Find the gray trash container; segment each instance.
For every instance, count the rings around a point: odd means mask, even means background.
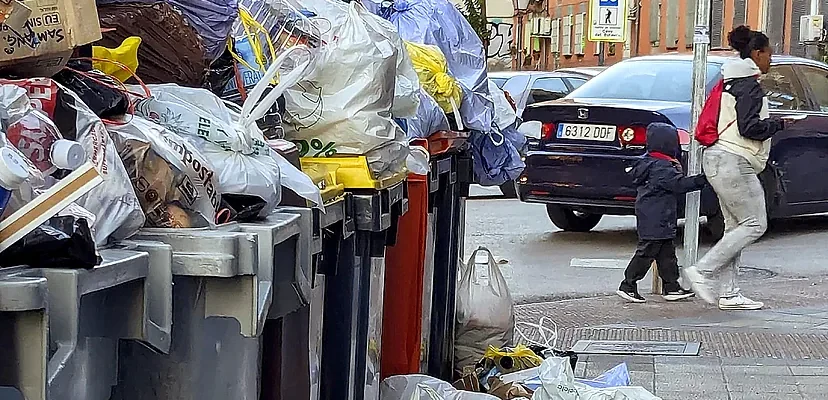
[[[297,247],[302,240],[301,217],[293,214],[277,214],[258,224],[228,224],[216,230],[196,229],[179,230],[161,229],[143,229],[136,239],[160,241],[173,247],[173,273],[174,277],[172,346],[169,355],[155,353],[141,346],[129,345],[125,350],[120,365],[122,378],[112,399],[121,400],[167,399],[192,400],[258,399],[260,376],[260,334],[280,286],[274,284],[274,261],[283,261],[296,267],[299,256]]]
[[[169,281],[171,263],[170,250],[159,244],[152,257],[147,251],[116,249],[101,250],[102,264],[92,269],[50,269],[14,268],[3,270],[7,277],[45,279],[48,310],[48,335],[49,353],[46,365],[46,395],[38,393],[39,388],[33,388],[34,396],[26,399],[108,400],[118,377],[118,343],[125,339],[137,340],[156,351],[165,351],[169,346],[170,315],[163,315],[169,308],[171,286],[161,284]],[[151,257],[163,263],[150,266]],[[24,379],[41,380],[38,376],[24,377]],[[41,358],[34,351],[32,357]],[[164,263],[165,250],[168,257]],[[31,340],[41,337],[36,334]],[[30,373],[37,374],[33,369]]]
[[[3,328],[0,332],[0,387],[4,387],[0,394],[1,399],[29,399],[33,400],[46,398],[46,385],[48,350],[47,282],[45,278],[16,276],[15,270],[5,270],[0,273],[0,324]]]

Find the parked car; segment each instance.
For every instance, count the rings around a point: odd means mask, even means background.
[[[496,83],[498,87],[509,93],[516,103],[518,117],[528,105],[549,100],[556,100],[564,97],[600,72],[604,67],[561,69],[553,72],[545,71],[517,71],[495,72],[489,73],[489,79]]]
[[[588,80],[602,71],[603,67],[563,69],[554,72],[542,71],[514,71],[489,73],[489,79],[506,92],[515,104],[517,114],[520,118],[526,106],[538,102],[563,98],[573,90],[581,86]],[[501,191],[506,198],[518,198],[514,181],[509,181],[500,186]]]
[[[540,139],[529,140],[525,171],[517,182],[521,201],[546,204],[548,216],[555,225],[564,230],[585,232],[595,227],[604,215],[633,215],[636,191],[626,170],[645,152],[645,127],[652,122],[671,123],[680,130],[683,152],[680,160],[686,164],[690,119],[692,60],[690,56],[677,54],[635,58],[619,63],[585,84],[562,100],[531,105],[524,112],[524,121],[539,121]],[[775,55],[770,73],[761,78],[761,83],[769,98],[772,114],[783,116],[797,115],[804,118],[774,136],[768,167],[760,176],[766,195],[769,216],[773,219],[828,211],[828,186],[822,178],[828,167],[828,65],[807,59]],[[715,237],[722,236],[724,225],[715,194],[710,190],[703,190],[701,212],[708,217],[707,232]],[[729,56],[710,55],[708,67],[708,91],[721,78],[720,69]]]

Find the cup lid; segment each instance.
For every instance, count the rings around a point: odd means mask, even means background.
[[[10,190],[16,189],[29,178],[29,172],[25,165],[26,163],[19,154],[8,148],[4,147],[0,149],[0,186]]]

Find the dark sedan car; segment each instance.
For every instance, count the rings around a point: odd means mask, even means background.
[[[645,128],[652,122],[671,123],[680,130],[683,150],[681,159],[686,165],[692,80],[692,57],[684,55],[663,55],[630,59],[613,66],[561,100],[530,105],[524,112],[524,120],[542,122],[540,138],[530,140],[525,171],[517,182],[521,201],[546,204],[549,217],[555,225],[564,230],[585,232],[595,227],[604,215],[633,215],[636,192],[627,170],[645,151]],[[828,65],[805,59],[787,56],[775,56],[772,69],[761,81],[770,101],[771,113],[782,116],[800,115],[803,119],[774,136],[768,167],[760,176],[765,189],[769,214],[773,218],[828,212],[828,186],[822,178],[828,169]],[[707,232],[716,238],[723,233],[723,222],[715,195],[710,189],[702,192],[702,214],[708,216]],[[725,56],[710,56],[708,67],[708,91],[719,78],[721,65],[729,59]]]

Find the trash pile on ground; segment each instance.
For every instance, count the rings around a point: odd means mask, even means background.
[[[436,399],[454,400],[515,399],[548,400],[659,400],[644,388],[632,386],[627,366],[623,363],[592,379],[576,379],[573,374],[579,359],[575,352],[557,350],[557,328],[551,320],[543,317],[538,324],[515,323],[514,308],[508,286],[494,258],[488,249],[481,247],[474,251],[465,265],[461,266],[461,277],[457,292],[457,319],[455,339],[455,375],[460,377],[451,384],[432,377],[417,375],[404,375],[389,377],[382,383],[381,400]],[[485,254],[486,273],[482,274],[479,267],[478,256]]]
[[[5,223],[18,230],[4,232],[0,250],[14,249],[16,260],[42,265],[35,253],[27,260],[20,244],[69,241],[91,254],[77,254],[79,265],[94,266],[92,248],[103,248],[136,233],[140,228],[212,228],[227,222],[263,219],[280,203],[283,186],[315,205],[322,204],[318,185],[282,155],[286,152],[313,158],[363,156],[376,179],[406,172],[428,173],[428,151],[411,147],[408,141],[448,130],[470,130],[475,172],[480,183],[494,186],[516,177],[523,167],[517,152],[525,140],[515,129],[518,121],[501,92],[486,79],[484,47],[464,18],[448,0],[411,1],[404,3],[349,3],[337,0],[243,0],[239,1],[149,0],[58,0],[59,25],[50,28],[31,23],[51,11],[46,7],[32,9],[13,1],[3,24],[7,45],[0,59],[0,113],[3,151],[0,169],[0,199]]]

